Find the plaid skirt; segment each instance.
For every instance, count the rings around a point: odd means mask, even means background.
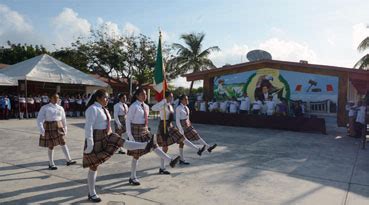
[[[166,134],[164,134],[164,122],[165,121],[161,120],[158,127],[157,136],[157,141],[158,145],[162,147],[165,146],[169,146],[173,144],[181,142],[184,140],[184,136],[180,133],[178,129],[173,126],[171,122],[167,121],[166,128]]]
[[[131,123],[131,132],[136,142],[148,142],[151,138],[151,136],[150,132],[147,127],[143,124],[135,124]],[[148,153],[149,151],[144,152],[146,151],[143,149],[140,149],[136,150],[128,150],[127,155],[131,156],[136,157],[136,158],[144,155]],[[155,148],[158,146],[156,145],[155,144],[153,148]]]
[[[191,121],[185,120],[181,120],[181,125],[184,131],[184,134],[187,139],[191,141],[196,141],[200,139],[200,137],[198,133],[193,127],[190,122]]]
[[[65,140],[64,139],[65,133],[62,122],[60,121],[45,121],[44,124],[45,134],[44,136],[40,135],[39,144],[39,146],[44,147],[54,147],[58,145],[63,145],[65,144]]]
[[[92,152],[88,154],[84,153],[83,156],[83,168],[94,166],[96,167],[97,166],[103,163],[109,159],[119,148],[123,146],[125,140],[115,133],[107,134],[106,130],[105,129],[103,130],[93,130],[93,139],[94,143],[93,150]],[[86,149],[87,145],[86,140],[85,143],[84,149]]]
[[[119,118],[119,120],[122,126],[121,128],[118,128],[118,126],[114,121],[115,125],[115,133],[118,133],[116,134],[121,135],[126,132],[125,116],[118,116]]]

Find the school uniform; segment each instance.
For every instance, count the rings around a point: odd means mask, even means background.
[[[24,114],[26,111],[26,98],[24,97],[19,97],[19,104],[20,118],[22,119],[24,118]]]
[[[39,116],[38,115],[38,113],[41,108],[41,98],[39,97],[34,97],[35,105],[35,117]]]
[[[41,100],[42,106],[45,105],[49,103],[49,97],[47,96],[41,96]]]
[[[250,109],[250,101],[249,97],[242,97],[237,99],[237,100],[241,101],[240,107],[239,110],[240,108],[240,113],[242,114],[246,113],[244,114],[248,114]]]
[[[252,106],[253,112],[253,114],[259,114],[260,111],[262,107],[262,102],[259,100],[256,101],[255,100]]]
[[[238,102],[234,101],[230,102],[230,104],[229,109],[230,113],[237,113],[238,111],[238,106],[239,108]]]
[[[356,118],[357,132],[358,137],[365,137],[366,131],[366,108],[365,106],[361,106],[357,108],[357,114]]]
[[[119,135],[121,135],[126,132],[126,116],[128,112],[128,107],[125,103],[119,102],[114,105],[114,116],[115,128],[115,132]]]
[[[266,100],[268,101],[265,101],[266,107],[266,113],[268,116],[272,116],[274,114],[275,110],[275,102],[270,100]]]
[[[33,113],[35,112],[35,104],[34,99],[29,97],[28,99],[27,97],[27,105],[28,113],[29,117],[33,117]]]

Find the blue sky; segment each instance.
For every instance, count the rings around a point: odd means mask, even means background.
[[[116,0],[95,1],[61,0],[48,1],[44,0],[0,0],[0,45],[4,45],[7,40],[37,44],[42,44],[49,48],[68,46],[76,37],[87,34],[90,28],[102,24],[107,24],[111,32],[122,34],[129,32],[142,33],[151,37],[156,41],[158,26],[164,31],[164,39],[167,43],[178,42],[180,34],[191,32],[206,32],[205,47],[218,45],[222,50],[210,56],[218,67],[227,63],[233,64],[247,61],[244,54],[253,49],[263,49],[269,51],[275,59],[292,61],[307,60],[311,63],[352,67],[363,54],[355,50],[360,40],[369,35],[368,23],[369,25],[369,1],[361,0],[330,0],[326,1],[308,0],[295,1],[289,0],[261,0],[257,1],[217,0],[184,0],[180,1],[172,0],[159,1],[149,0],[122,1]],[[182,78],[177,83],[184,83]]]

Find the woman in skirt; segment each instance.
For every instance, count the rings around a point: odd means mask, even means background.
[[[179,104],[176,109],[176,124],[181,134],[185,135],[186,138],[191,141],[198,141],[202,146],[203,144],[209,153],[217,146],[217,144],[215,144],[211,146],[204,141],[193,127],[189,119],[189,114],[190,114],[188,106],[187,108],[188,102],[188,97],[185,95],[181,95],[179,99]],[[181,156],[180,164],[186,165],[190,164],[184,160],[183,149],[184,145],[182,142],[179,146],[180,158]]]
[[[114,105],[114,115],[115,129],[115,133],[116,133],[122,137],[123,134],[126,133],[126,125],[125,120],[126,122],[126,116],[128,112],[128,106],[125,104],[127,100],[126,95],[125,95],[121,93],[121,94],[118,95],[119,102]],[[117,152],[120,154],[125,154],[122,147],[121,149]]]
[[[39,129],[40,133],[39,146],[48,148],[49,166],[49,170],[56,170],[57,168],[53,160],[54,152],[53,148],[56,146],[61,145],[63,151],[67,161],[66,165],[68,166],[76,163],[76,161],[73,161],[70,156],[69,151],[64,138],[67,132],[67,127],[65,113],[63,108],[57,104],[59,98],[59,94],[52,94],[50,103],[42,106],[39,112],[37,119],[37,125]]]
[[[126,125],[128,138],[133,141],[146,142],[150,140],[151,136],[148,127],[148,122],[149,106],[143,102],[147,99],[146,90],[139,88],[135,93],[133,97],[131,105],[129,108],[126,120]],[[141,150],[128,151],[128,155],[133,157],[131,167],[131,176],[128,183],[135,185],[141,185],[136,175],[136,170],[139,158],[149,152],[147,150],[139,149]],[[161,158],[168,162],[170,162],[170,166],[173,167],[178,163],[179,157],[177,157],[174,159],[171,158],[166,154],[155,144],[154,147],[154,152]]]
[[[149,151],[153,145],[153,141],[146,142],[142,143],[138,142],[127,141],[122,138],[116,133],[112,133],[110,124],[111,116],[105,107],[107,106],[109,97],[106,91],[102,89],[100,89],[93,94],[87,104],[85,130],[85,146],[83,157],[83,168],[89,168],[87,182],[88,180],[88,187],[89,191],[88,195],[88,199],[93,202],[100,202],[101,200],[97,194],[95,189],[95,185],[97,174],[97,170],[98,166],[106,161],[117,151],[119,147],[123,147],[128,150],[132,150],[141,149]]]
[[[160,111],[160,116],[161,120],[158,127],[157,134],[157,140],[159,147],[160,145],[166,154],[169,146],[176,143],[182,143],[196,150],[199,157],[205,149],[205,145],[201,148],[200,148],[192,143],[187,139],[186,139],[184,135],[180,133],[178,129],[173,125],[172,121],[174,121],[174,111],[173,106],[169,103],[174,95],[170,92],[165,92],[165,98],[157,104],[153,105],[152,110],[155,111]],[[170,174],[170,172],[165,169],[165,162],[162,158],[159,171],[159,174]],[[164,129],[164,116],[165,116],[166,125]],[[165,109],[165,114],[163,113]]]

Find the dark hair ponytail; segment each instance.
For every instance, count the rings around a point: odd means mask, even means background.
[[[186,98],[188,96],[184,94],[182,94],[179,98],[178,106],[179,105],[180,105],[182,100]]]
[[[86,109],[87,109],[93,104],[97,101],[97,98],[101,98],[105,96],[107,92],[105,91],[107,90],[101,89],[98,90],[92,94],[90,98],[87,102]]]
[[[131,105],[137,100],[137,96],[145,90],[141,87],[137,89],[133,95],[131,101]]]

